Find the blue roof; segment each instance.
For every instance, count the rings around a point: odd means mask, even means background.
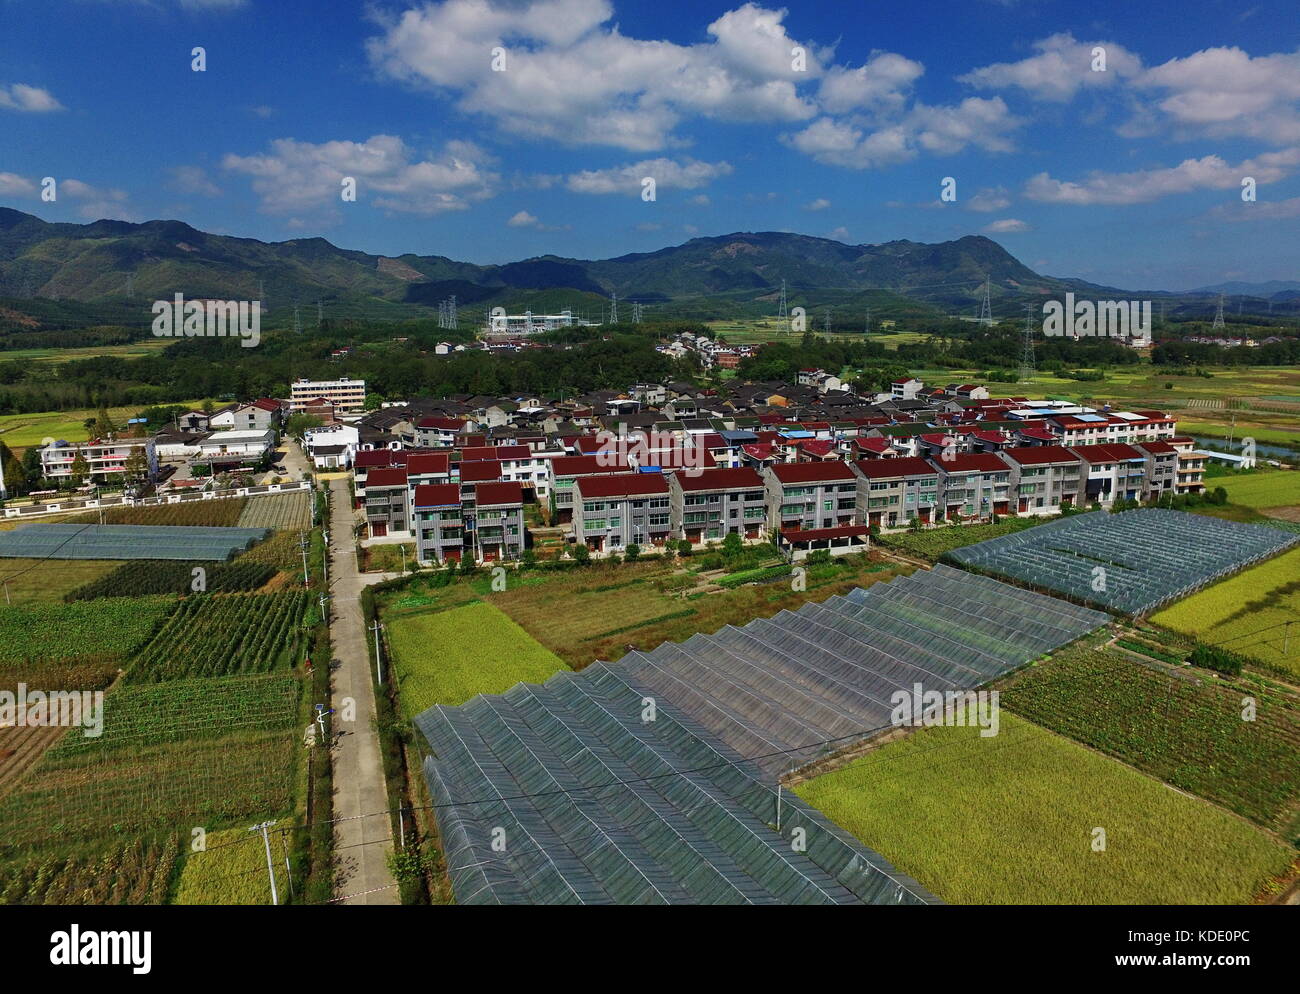
[[[643,473],[662,473],[662,467],[656,466],[642,466],[638,468],[638,472]]]
[[[1076,416],[1077,420],[1088,423],[1106,422],[1108,419],[1095,414],[1080,414]]]

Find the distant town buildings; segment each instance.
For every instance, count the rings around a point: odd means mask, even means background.
[[[337,380],[319,381],[300,379],[291,384],[290,406],[292,411],[297,412],[303,411],[315,402],[323,401],[331,404],[340,413],[352,413],[364,410],[366,395],[365,380],[352,380],[345,377]]]

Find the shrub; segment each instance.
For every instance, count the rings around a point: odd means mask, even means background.
[[[635,544],[629,544],[625,550],[625,562],[635,562],[640,556],[641,551],[639,545]]]
[[[1243,663],[1242,657],[1235,653],[1221,647],[1202,643],[1198,643],[1192,650],[1189,661],[1194,665],[1210,669],[1232,676],[1240,675]]]

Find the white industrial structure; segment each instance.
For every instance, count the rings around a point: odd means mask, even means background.
[[[531,311],[526,311],[521,314],[506,314],[502,308],[494,308],[488,314],[488,321],[485,334],[491,336],[526,336],[563,328],[582,326],[595,326],[595,323],[575,316],[570,309],[565,309],[556,314],[536,314]]]

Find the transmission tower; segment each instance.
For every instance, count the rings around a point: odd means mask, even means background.
[[[1025,382],[1031,379],[1035,370],[1035,360],[1033,340],[1033,305],[1025,305],[1025,325],[1023,330],[1022,351],[1019,376],[1020,382]]]
[[[825,310],[824,325],[824,332],[829,337],[831,333],[831,311],[829,307]]]
[[[317,302],[317,312],[316,325],[317,329],[321,328],[323,321],[323,304],[319,299]]]
[[[779,304],[778,321],[782,323],[786,321],[788,316],[787,309],[786,283],[783,278],[781,285]]]
[[[458,323],[456,301],[455,294],[449,297],[448,306],[448,316],[449,326],[451,330],[458,330]]]
[[[293,332],[296,334],[301,334],[302,330],[302,326],[300,316],[300,310],[299,305],[295,304],[294,307],[294,315]]]
[[[126,277],[126,294],[127,298],[133,300],[134,298],[133,273],[129,272]]]
[[[864,334],[870,335],[871,325],[871,314],[870,307],[867,305],[864,329]]]
[[[610,320],[611,324],[618,324],[617,295],[615,291],[611,291]]]
[[[993,321],[990,298],[990,279],[986,274],[986,277],[978,322],[984,325],[992,325]]]
[[[1224,327],[1224,295],[1221,293],[1218,300],[1216,311],[1212,327],[1213,330],[1222,330]]]
[[[258,298],[263,310],[270,311],[265,292],[264,281],[259,279],[259,285]]]

